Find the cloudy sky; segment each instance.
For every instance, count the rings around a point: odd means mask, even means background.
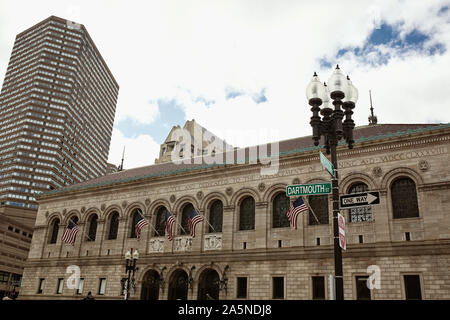
[[[379,123],[450,123],[450,1],[419,0],[389,1],[366,1],[234,0],[88,1],[38,1],[0,0],[0,85],[3,80],[16,35],[49,16],[54,15],[84,24],[120,86],[109,160],[119,165],[124,145],[126,149],[124,168],[129,168],[153,164],[162,143],[172,127],[193,119],[232,145],[240,147],[310,135],[309,119],[311,115],[305,96],[305,89],[315,70],[322,81],[327,81],[337,63],[350,76],[360,95],[354,115],[356,125],[367,125],[369,112],[369,90],[371,90],[375,110]]]

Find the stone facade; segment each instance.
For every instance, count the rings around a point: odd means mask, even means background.
[[[106,185],[94,184],[42,196],[28,260],[24,272],[20,299],[79,299],[75,289],[69,289],[64,281],[63,291],[57,295],[57,281],[62,278],[66,281],[71,274],[65,271],[70,264],[79,266],[84,280],[83,297],[89,290],[99,299],[123,299],[120,280],[126,277],[124,253],[131,248],[139,250],[140,256],[137,266],[135,291],[131,291],[131,299],[140,299],[149,270],[159,274],[159,300],[173,297],[171,289],[175,275],[183,271],[188,280],[187,299],[197,299],[208,272],[216,271],[220,299],[237,299],[238,278],[247,278],[246,299],[273,299],[273,277],[283,277],[283,298],[288,299],[313,299],[312,276],[325,276],[325,298],[329,298],[328,275],[334,274],[333,233],[332,223],[311,226],[308,213],[299,215],[299,227],[273,228],[273,199],[280,193],[285,193],[286,185],[330,180],[329,173],[320,165],[318,149],[287,154],[280,157],[278,174],[267,176],[260,176],[261,163],[200,169],[130,181],[120,181]],[[367,267],[375,265],[380,269],[380,288],[370,290],[371,299],[405,299],[404,275],[419,275],[422,299],[450,299],[450,218],[450,172],[449,168],[450,126],[444,125],[425,131],[406,132],[356,140],[354,149],[338,148],[340,193],[345,195],[355,182],[363,182],[372,191],[381,192],[380,204],[372,206],[372,220],[362,222],[349,222],[349,210],[340,210],[346,219],[347,250],[343,252],[344,292],[346,299],[357,299],[356,276],[370,276]],[[175,216],[180,224],[183,207],[189,202],[203,215],[208,218],[211,205],[216,199],[223,203],[222,231],[210,233],[207,221],[198,225],[195,239],[181,234],[178,225],[174,241],[155,235],[156,212],[162,205]],[[412,180],[416,188],[419,216],[399,219],[393,217],[392,184],[398,177],[406,177]],[[248,195],[255,200],[255,221],[253,230],[239,231],[240,203]],[[140,240],[129,237],[132,222],[131,215],[138,207],[151,226],[143,229]],[[78,217],[80,230],[74,246],[60,242],[69,218],[74,215]],[[108,241],[110,215],[118,211],[119,223],[117,239]],[[98,217],[96,241],[86,241],[89,225],[89,218],[94,212]],[[49,244],[51,221],[57,217],[60,221],[57,243]],[[100,278],[106,278],[105,294],[99,294]],[[46,279],[43,293],[37,293],[40,279]],[[329,199],[330,217],[332,207],[330,194]]]

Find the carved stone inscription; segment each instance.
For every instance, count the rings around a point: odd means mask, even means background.
[[[439,147],[437,148],[427,149],[425,150],[411,151],[399,153],[393,153],[382,156],[378,156],[370,158],[355,159],[349,160],[343,160],[338,162],[339,169],[350,167],[360,166],[364,166],[381,163],[385,163],[395,161],[399,161],[419,158],[433,156],[442,154],[446,154],[448,151],[446,147]]]
[[[188,236],[181,236],[183,237],[178,237],[174,239],[175,243],[174,251],[177,252],[186,252],[191,251],[192,247],[192,237]]]
[[[204,250],[218,250],[222,249],[222,234],[209,234],[204,236]]]
[[[155,239],[151,239],[149,245],[149,253],[163,253],[164,251],[164,239],[154,238]]]

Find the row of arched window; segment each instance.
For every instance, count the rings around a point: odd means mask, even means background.
[[[415,217],[419,216],[416,186],[413,180],[406,177],[395,179],[391,186],[391,194],[394,219]],[[328,195],[307,196],[307,201],[310,209],[308,220],[309,225],[329,224],[329,199]],[[272,228],[279,228],[289,227],[290,223],[286,215],[290,205],[290,198],[286,196],[285,192],[280,192],[272,199]],[[239,202],[239,215],[238,230],[255,230],[255,199],[251,196],[247,196]],[[209,207],[206,217],[208,221],[207,233],[222,232],[223,212],[223,204],[221,200],[215,200]],[[161,206],[156,209],[156,216],[152,226],[153,236],[164,236],[167,207]],[[372,221],[372,215],[371,207],[349,209],[349,222]],[[108,219],[107,240],[117,239],[119,223],[119,213],[115,211],[110,214]],[[188,235],[188,217],[194,206],[188,202],[182,209],[179,235]],[[88,219],[87,241],[96,241],[98,215],[94,213]],[[56,218],[51,221],[49,243],[57,243],[60,220]],[[132,221],[129,231],[128,237],[136,239],[135,226],[141,214],[140,209],[134,209],[132,217]],[[356,193],[368,191],[368,185],[362,182],[357,182],[350,186],[348,193]],[[77,225],[78,218],[74,216],[70,219]]]

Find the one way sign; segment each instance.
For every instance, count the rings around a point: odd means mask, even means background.
[[[358,207],[363,207],[381,203],[380,202],[380,199],[379,192],[364,192],[366,193],[361,193],[351,194],[340,196],[340,209],[346,209]]]

